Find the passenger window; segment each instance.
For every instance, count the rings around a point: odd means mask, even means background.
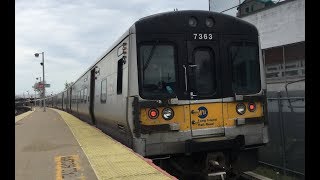
[[[82,104],[84,101],[83,97],[84,95],[84,89],[82,89],[81,92],[82,96],[80,97],[81,101]]]
[[[81,103],[81,91],[79,91],[78,102],[79,103]]]
[[[100,102],[102,103],[106,103],[107,93],[107,80],[105,79],[101,81],[101,89]]]
[[[87,88],[85,88],[84,91],[83,98],[85,104],[87,101]]]

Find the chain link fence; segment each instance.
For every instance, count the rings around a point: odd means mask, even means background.
[[[279,169],[285,174],[293,174],[304,179],[305,169],[305,91],[301,90],[296,90],[288,91],[288,85],[304,81],[304,79],[285,84],[285,91],[269,91],[267,95],[268,103],[269,134],[270,142],[264,147],[259,150],[259,157],[260,163]]]

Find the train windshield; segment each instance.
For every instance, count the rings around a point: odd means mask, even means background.
[[[232,44],[229,50],[232,66],[232,88],[234,93],[239,94],[252,94],[257,93],[261,90],[260,79],[260,71],[258,51],[258,47],[252,44],[244,43],[239,44]]]
[[[153,44],[155,45],[144,45],[140,46],[139,58],[140,60],[141,78],[142,82],[140,82],[142,86],[142,92],[145,97],[153,97],[157,96],[166,97],[175,97],[175,91],[174,93],[175,87],[176,78],[175,71],[175,66],[174,45],[159,45]]]

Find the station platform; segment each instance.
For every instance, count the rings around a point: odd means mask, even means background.
[[[60,110],[47,108],[45,113],[42,108],[34,108],[33,111],[29,111],[15,117],[15,180],[53,179],[59,180],[66,179],[97,180],[110,179],[150,179],[154,180],[171,179],[177,179],[154,164],[149,160],[137,154],[129,148],[114,140],[98,129],[80,120],[72,115]]]

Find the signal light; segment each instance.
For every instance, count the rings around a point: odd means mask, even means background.
[[[206,19],[206,23],[207,27],[213,27],[214,23],[214,22],[213,18],[209,17]]]
[[[159,111],[156,109],[150,109],[148,112],[148,114],[149,118],[154,119],[156,119],[159,115]]]
[[[250,112],[254,112],[256,108],[255,102],[254,104],[253,102],[248,104],[248,108]]]
[[[194,17],[190,17],[189,20],[189,26],[194,27],[198,26],[197,25],[197,19]]]

